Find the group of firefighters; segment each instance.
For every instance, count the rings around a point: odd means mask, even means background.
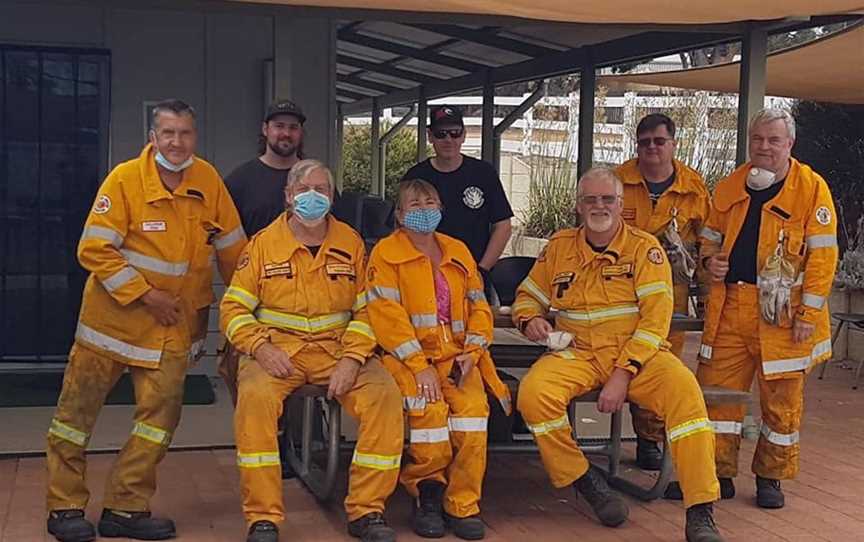
[[[150,141],[138,157],[116,167],[101,185],[79,241],[78,261],[90,273],[58,406],[48,434],[48,531],[62,542],[86,542],[96,538],[96,527],[87,519],[86,446],[106,396],[125,369],[132,374],[136,400],[133,429],[108,478],[98,530],[100,536],[153,540],[175,537],[174,522],[150,515],[158,467],[179,422],[186,369],[201,351],[206,329],[214,262],[228,287],[220,303],[220,328],[233,348],[235,364],[222,370],[236,394],[235,431],[242,502],[250,542],[277,542],[284,517],[277,426],[285,398],[304,384],[322,385],[360,423],[345,503],[348,533],[367,542],[394,541],[395,533],[384,519],[385,503],[400,481],[412,498],[412,528],[421,537],[484,538],[479,502],[485,473],[489,393],[508,414],[516,406],[533,435],[553,486],[575,488],[605,526],[619,526],[629,517],[626,502],[607,486],[603,473],[588,462],[574,439],[566,408],[572,398],[600,388],[598,410],[613,413],[629,401],[638,439],[637,463],[645,469],[659,469],[661,441],[670,449],[678,479],[666,497],[684,499],[688,542],[721,542],[711,504],[734,495],[744,406],[705,406],[699,384],[748,391],[757,375],[763,425],[753,460],[758,507],[781,508],[785,500],[779,482],[797,475],[804,380],[810,368],[831,356],[828,297],[837,260],[837,219],[827,183],[816,173],[791,157],[796,125],[787,111],[765,109],[754,116],[749,128],[749,161],[717,184],[712,200],[700,174],[675,159],[675,124],[663,114],[648,115],[637,126],[637,157],[614,169],[592,168],[578,180],[575,210],[582,225],[555,233],[518,289],[512,308],[513,324],[527,337],[550,347],[521,380],[515,406],[490,357],[493,323],[488,272],[508,241],[511,212],[496,175],[483,163],[460,154],[465,132],[461,113],[450,106],[432,109],[428,131],[437,156],[414,167],[400,184],[395,201],[395,231],[375,245],[367,259],[364,239],[330,212],[337,193],[331,171],[319,161],[302,158],[303,111],[289,100],[273,103],[262,124],[263,154],[242,168],[250,175],[241,187],[230,175],[226,186],[212,166],[196,156],[195,110],[171,99],[155,106]],[[706,291],[705,321],[696,375],[681,362],[684,334],[670,331],[672,318],[694,316],[697,288]],[[251,220],[243,209],[276,208],[247,241]]]

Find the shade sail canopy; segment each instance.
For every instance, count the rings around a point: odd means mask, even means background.
[[[864,104],[864,26],[860,25],[804,45],[770,54],[767,60],[767,85],[766,94],[770,95],[815,101],[848,104]],[[607,76],[601,79],[607,84],[637,84],[736,93],[739,89],[740,63],[736,62],[717,66],[675,71]]]
[[[864,0],[772,0],[761,2],[749,0],[692,0],[688,1],[674,0],[607,0],[602,2],[573,0],[312,0],[234,0],[237,1],[315,7],[448,13],[506,16],[552,21],[596,23],[673,24],[704,24],[751,20],[764,20],[864,12]]]

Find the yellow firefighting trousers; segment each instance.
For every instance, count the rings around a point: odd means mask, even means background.
[[[423,399],[415,397],[405,397],[408,412],[410,461],[404,466],[400,479],[409,494],[418,497],[417,483],[426,480],[434,480],[445,484],[444,511],[453,517],[466,517],[479,514],[479,504],[486,467],[487,430],[489,407],[482,376],[475,366],[467,375],[462,387],[457,387],[448,380],[447,376],[452,363],[443,362],[435,363],[445,400],[427,404]],[[391,357],[388,362],[401,365],[398,361]],[[424,404],[417,406],[418,400]]]
[[[285,379],[269,376],[253,358],[243,355],[240,360],[238,401],[234,417],[244,515],[249,525],[261,519],[279,524],[284,520],[285,512],[282,496],[281,468],[277,439],[277,422],[282,413],[284,399],[303,384],[328,385],[330,376],[337,362],[328,352],[313,343],[291,358],[295,372]],[[350,522],[373,512],[383,513],[386,499],[391,495],[397,485],[404,435],[404,425],[401,394],[392,378],[377,359],[371,357],[360,369],[354,387],[338,399],[347,413],[359,420],[358,439],[349,473],[349,484],[345,507]]]
[[[156,489],[156,466],[164,457],[180,418],[189,352],[171,352],[165,351],[156,369],[128,366],[134,384],[136,405],[131,435],[117,458],[106,483],[104,507],[124,511],[148,511],[150,500]],[[84,509],[89,499],[86,481],[86,464],[85,451],[91,432],[107,396],[127,366],[102,356],[76,343],[72,347],[56,412],[50,426],[47,442],[48,491],[47,510]]]
[[[762,428],[752,464],[753,474],[772,479],[791,479],[797,475],[799,467],[799,432],[803,408],[804,372],[794,373],[780,379],[766,380],[763,373],[758,325],[760,314],[757,286],[744,284],[740,285],[727,285],[727,292],[710,362],[700,364],[697,374],[698,382],[708,386],[716,386],[743,391],[750,391],[755,373],[758,382],[762,417]],[[707,409],[716,437],[717,476],[731,478],[737,476],[742,424],[745,413],[745,405],[717,405]]]
[[[693,373],[669,352],[659,351],[630,382],[628,399],[660,415],[665,422],[673,461],[680,480],[686,506],[716,501],[719,497],[719,485],[714,470],[714,438],[703,398]],[[545,467],[555,488],[565,487],[583,476],[590,465],[573,438],[567,407],[571,399],[603,386],[614,368],[612,363],[603,364],[588,350],[565,350],[545,355],[536,362],[521,382],[518,395],[518,407],[535,438]]]

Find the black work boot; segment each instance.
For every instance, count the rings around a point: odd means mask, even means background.
[[[419,497],[415,501],[413,507],[413,530],[419,536],[426,538],[439,538],[445,536],[445,525],[443,515],[443,496],[445,489],[445,485],[439,481],[425,480],[418,484]]]
[[[629,510],[622,497],[609,488],[601,471],[591,465],[587,472],[573,484],[578,494],[582,495],[589,504],[597,517],[603,525],[615,527],[625,522],[629,514]]]
[[[762,508],[771,509],[776,509],[783,508],[785,503],[785,498],[781,488],[780,481],[763,477],[756,475],[757,496],[756,494],[757,505]]]
[[[445,514],[446,523],[456,537],[465,540],[482,540],[485,536],[485,526],[479,515],[475,515],[461,518]]]
[[[663,454],[658,443],[642,438],[637,438],[636,459],[636,463],[639,468],[643,470],[653,471],[657,471],[661,470],[663,461]]]
[[[686,510],[686,525],[685,532],[687,542],[723,542],[723,538],[720,535],[713,518],[713,507],[711,503],[704,503],[692,506]]]
[[[55,510],[50,512],[47,521],[47,531],[61,542],[90,542],[96,538],[96,531],[93,524],[85,518],[84,510],[76,509],[70,509],[66,510]]]
[[[261,520],[255,522],[250,526],[246,542],[278,542],[279,538],[279,530],[276,524],[270,521],[265,520]]]
[[[173,538],[177,535],[173,520],[151,517],[151,512],[130,512],[108,509],[104,509],[98,525],[99,534],[103,537],[112,538],[123,537],[141,540],[161,540]]]
[[[732,478],[718,478],[720,489],[720,493],[721,499],[732,499],[735,495],[735,487]],[[683,494],[679,482],[675,481],[669,483],[663,497],[668,500],[683,500]]]
[[[358,519],[348,523],[348,531],[351,536],[358,538],[363,542],[395,542],[396,538],[395,531],[388,526],[382,514],[375,512],[366,515]]]

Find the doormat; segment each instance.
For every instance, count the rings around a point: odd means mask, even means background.
[[[9,407],[33,407],[56,406],[62,387],[63,373],[34,373],[0,373],[0,408]],[[215,392],[207,375],[186,375],[183,405],[208,405],[215,403]],[[106,405],[135,405],[134,390],[130,374],[124,373],[106,399]]]

